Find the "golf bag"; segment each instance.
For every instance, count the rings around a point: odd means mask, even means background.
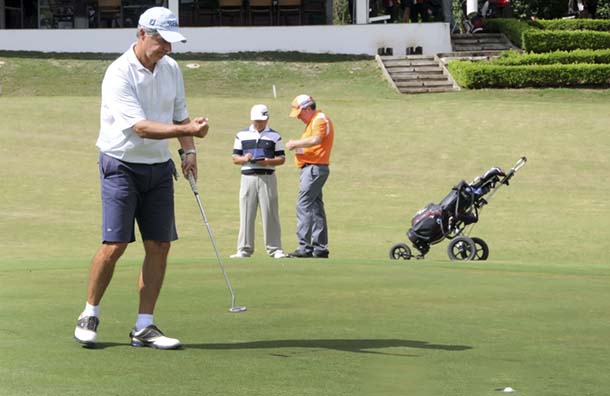
[[[522,157],[507,175],[499,167],[493,167],[469,184],[463,180],[453,187],[447,196],[437,204],[430,203],[416,213],[411,222],[411,226],[407,233],[407,237],[419,252],[418,258],[423,258],[429,250],[430,246],[439,242],[446,238],[452,240],[449,247],[448,254],[451,259],[486,259],[488,255],[488,248],[484,241],[479,238],[472,238],[462,237],[465,227],[478,222],[480,209],[489,202],[484,197],[489,194],[490,198],[501,185],[509,185],[509,181],[518,169],[525,164],[526,158]],[[395,259],[400,258],[407,259],[411,258],[411,252],[406,244],[400,243],[393,246],[390,252],[390,258]],[[457,246],[458,251],[453,250]]]

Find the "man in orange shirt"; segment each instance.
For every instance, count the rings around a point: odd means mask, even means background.
[[[328,241],[328,231],[322,189],[329,175],[329,162],[333,143],[334,133],[333,123],[326,115],[316,108],[316,104],[313,98],[307,95],[299,95],[292,102],[292,108],[290,116],[300,119],[306,126],[304,133],[299,140],[289,140],[284,147],[289,150],[294,150],[296,164],[300,171],[300,189],[296,204],[297,220],[297,230],[298,248],[288,256],[300,258],[307,258],[311,257],[324,258],[329,258]]]

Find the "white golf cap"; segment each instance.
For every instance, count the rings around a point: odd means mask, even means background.
[[[179,27],[177,18],[173,12],[166,8],[162,7],[154,7],[148,9],[140,16],[139,25],[146,28],[155,29],[161,36],[164,40],[170,43],[182,42],[186,42],[186,38],[179,32]]]
[[[252,107],[251,110],[250,115],[251,113],[250,119],[253,121],[257,120],[261,120],[263,121],[268,119],[269,117],[269,112],[267,107],[263,104],[257,104]]]
[[[314,99],[310,96],[305,94],[301,94],[294,98],[291,104],[291,111],[289,115],[291,117],[298,117],[302,109],[315,104]]]

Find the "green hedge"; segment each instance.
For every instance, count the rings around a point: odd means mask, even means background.
[[[594,19],[555,19],[553,20],[536,20],[533,24],[534,26],[538,26],[544,29],[551,30],[586,30],[610,32],[610,20]]]
[[[600,28],[604,26],[610,29],[610,20],[540,20],[527,22],[522,20],[497,18],[485,20],[485,30],[494,33],[504,33],[514,45],[526,51],[540,53],[561,50],[590,49],[610,49],[610,30]],[[577,30],[575,26],[596,26],[599,31],[587,30]],[[571,26],[575,29],[567,29],[551,28],[551,26]]]
[[[529,54],[519,54],[513,51],[505,53],[498,59],[491,62],[476,62],[456,61],[448,63],[448,68],[457,84],[463,87],[475,89],[484,88],[560,87],[610,87],[610,21],[586,20],[540,20],[527,22],[514,19],[486,19],[484,28],[490,32],[504,33],[513,44],[525,50]]]
[[[514,19],[494,18],[484,20],[484,30],[491,33],[504,33],[510,41],[517,47],[522,48],[523,42],[523,36],[525,32],[534,31],[534,32],[540,30],[532,26],[527,22],[525,21]]]
[[[521,48],[529,52],[541,53],[562,50],[567,51],[579,49],[606,49],[610,48],[610,32],[584,31],[559,31],[537,30],[528,30],[523,33]]]
[[[546,65],[529,65],[509,66],[492,64],[485,62],[453,61],[447,65],[454,79],[460,86],[473,89],[486,88],[508,88],[541,87],[610,87],[610,65],[573,64],[569,65],[558,64]]]
[[[500,58],[490,62],[499,65],[531,65],[536,64],[540,65],[547,64],[580,64],[584,63],[595,64],[610,64],[610,49],[604,50],[586,50],[564,51],[558,51],[541,54],[522,54],[512,51],[504,52]]]

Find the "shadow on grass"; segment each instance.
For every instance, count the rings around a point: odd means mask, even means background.
[[[472,347],[463,345],[450,345],[434,344],[423,341],[391,339],[315,339],[313,340],[277,340],[229,343],[203,344],[190,344],[184,345],[184,349],[234,350],[232,349],[267,349],[290,348],[325,349],[342,351],[346,352],[363,353],[390,355],[397,355],[397,354],[375,351],[375,349],[404,347],[409,348],[454,351],[462,351],[472,349]],[[277,353],[273,353],[274,356],[288,357],[288,355]]]
[[[434,344],[424,341],[393,339],[315,339],[313,340],[276,340],[228,343],[185,344],[179,350],[190,349],[223,350],[299,348],[305,349],[299,352],[290,351],[286,353],[274,352],[271,356],[282,357],[290,357],[302,353],[313,352],[322,349],[356,353],[361,353],[400,356],[414,356],[397,353],[380,352],[378,349],[391,348],[407,348],[452,351],[463,351],[472,349],[472,346],[460,345],[450,345]],[[130,347],[130,343],[101,342],[91,346],[82,345],[83,349],[99,350],[116,347]]]
[[[374,59],[368,55],[334,54],[317,54],[289,51],[263,52],[241,52],[222,54],[224,53],[173,53],[169,56],[177,60],[221,61],[234,60],[247,61],[301,62],[325,63],[344,62]],[[12,51],[0,50],[0,57],[17,58],[52,59],[87,60],[107,60],[112,61],[119,57],[121,53],[69,53],[49,52],[27,51]]]
[[[107,342],[99,342],[94,344],[88,345],[84,344],[80,344],[81,349],[95,350],[104,349],[112,347],[122,347],[120,346],[126,347],[130,346],[130,344],[126,342],[127,343]]]

